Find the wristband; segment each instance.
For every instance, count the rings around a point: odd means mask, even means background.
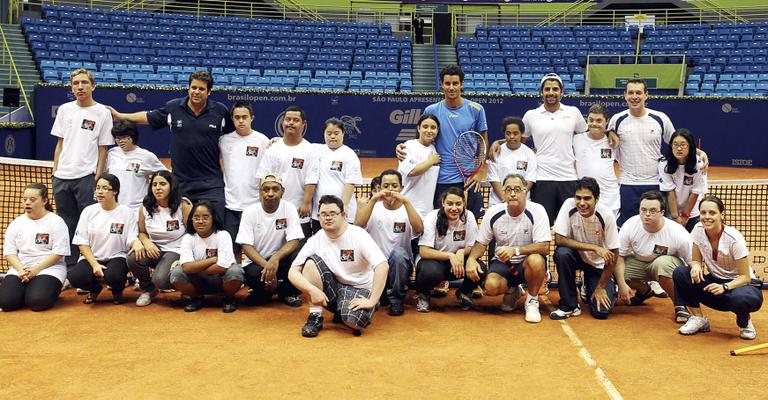
[[[520,249],[519,247],[515,247],[515,256],[520,256],[521,252],[520,254]]]
[[[679,213],[681,217],[688,218],[690,217],[690,213],[686,212],[681,212]]]

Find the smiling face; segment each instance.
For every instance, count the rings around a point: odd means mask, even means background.
[[[44,206],[48,203],[48,199],[43,198],[40,193],[40,190],[32,188],[28,188],[24,190],[22,197],[22,202],[24,207],[24,211],[27,217],[31,219],[36,220],[40,218],[46,214],[47,211]]]
[[[331,149],[337,149],[343,145],[344,136],[344,132],[341,128],[334,124],[328,124],[324,131],[324,137],[326,145]]]
[[[718,206],[715,202],[706,200],[701,202],[699,209],[700,211],[700,221],[707,231],[718,232],[722,230],[724,215],[724,211],[720,211]]]
[[[243,107],[239,107],[232,110],[232,120],[235,126],[235,129],[238,134],[242,136],[248,136],[252,131],[251,125],[254,119],[254,117],[247,108]]]
[[[576,191],[574,197],[576,207],[579,213],[583,217],[590,217],[594,214],[596,205],[597,203],[597,199],[594,195],[590,189],[581,188]]]
[[[76,99],[77,103],[81,105],[89,105],[93,101],[92,94],[95,86],[87,74],[81,73],[71,77],[71,90]]]
[[[603,114],[595,113],[590,113],[587,120],[589,132],[589,135],[594,138],[600,138],[604,137],[607,125],[607,121],[608,122]]]
[[[504,134],[506,141],[507,147],[511,150],[515,150],[521,147],[522,139],[522,132],[518,124],[514,123],[509,123],[505,128]]]
[[[647,97],[647,91],[645,85],[641,83],[628,83],[625,92],[625,99],[628,105],[630,112],[634,115],[639,115],[644,114]]]
[[[463,86],[463,82],[461,80],[459,75],[444,75],[441,83],[442,89],[444,93],[444,98],[450,102],[455,101],[461,98],[461,94]]]
[[[213,216],[212,211],[206,206],[199,206],[194,208],[194,212],[192,216],[192,220],[195,231],[199,236],[204,238],[210,236],[213,232]]]
[[[192,79],[189,85],[188,89],[189,103],[190,108],[201,109],[206,105],[207,101],[210,91],[206,82],[201,80],[196,79]]]
[[[464,210],[464,198],[455,194],[447,194],[445,198],[442,203],[443,209],[449,221],[457,221],[460,217]]]
[[[425,118],[419,125],[417,129],[419,136],[419,141],[422,145],[427,146],[435,142],[438,132],[438,127],[437,123],[434,119],[430,118]]]
[[[544,106],[549,109],[557,109],[563,96],[563,92],[559,84],[556,80],[546,80],[543,84],[541,91],[541,95],[544,102]]]

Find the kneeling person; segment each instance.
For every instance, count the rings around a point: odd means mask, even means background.
[[[560,296],[559,307],[549,315],[551,319],[559,320],[580,315],[581,311],[577,300],[575,276],[577,270],[582,270],[586,291],[586,297],[592,316],[598,319],[606,319],[611,312],[616,300],[616,293],[613,275],[619,247],[618,232],[613,211],[598,201],[600,197],[600,188],[597,181],[590,177],[583,177],[576,182],[577,187],[574,197],[565,201],[556,219],[554,226],[556,247],[554,257],[558,273],[558,291]]]
[[[376,306],[386,284],[388,269],[386,258],[373,240],[364,229],[347,223],[342,200],[334,195],[327,195],[320,198],[318,215],[322,230],[310,238],[299,253],[291,267],[288,276],[291,283],[309,296],[311,302],[308,319],[302,330],[302,336],[314,338],[323,327],[322,306],[334,313],[334,321],[344,323],[357,335],[371,323]]]
[[[544,207],[527,199],[527,181],[519,174],[510,174],[504,180],[502,189],[507,201],[489,208],[480,226],[477,241],[472,248],[465,267],[466,278],[456,293],[463,309],[469,309],[473,303],[470,294],[478,285],[484,285],[486,295],[493,296],[504,294],[502,310],[513,311],[520,295],[519,284],[526,283],[528,292],[525,303],[525,318],[527,322],[536,323],[541,321],[538,297],[539,290],[546,279],[546,258],[551,240],[548,216]],[[478,259],[485,253],[490,240],[496,240],[496,249],[487,271],[480,266]]]
[[[274,174],[268,174],[261,180],[260,187],[261,202],[248,206],[243,213],[236,242],[241,245],[247,259],[243,268],[246,282],[252,291],[248,301],[254,304],[265,304],[272,298],[272,290],[276,289],[279,299],[291,307],[299,307],[302,303],[299,291],[288,282],[288,271],[300,247],[299,241],[304,238],[300,223],[298,211],[294,205],[281,199],[284,191],[281,178]]]

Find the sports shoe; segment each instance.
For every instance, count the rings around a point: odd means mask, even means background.
[[[757,335],[756,330],[751,320],[751,318],[748,322],[746,327],[742,328],[740,328],[740,333],[739,335],[741,339],[750,340],[751,340],[755,339]]]
[[[675,309],[675,319],[676,323],[685,323],[690,319],[691,315],[684,306],[676,306]]]
[[[701,316],[691,315],[685,324],[679,328],[679,333],[682,335],[693,335],[699,332],[710,332],[710,326],[708,318]]]
[[[507,289],[504,295],[502,303],[500,307],[501,311],[507,312],[511,312],[517,309],[517,303],[522,294],[523,291],[520,285],[516,285]]]
[[[658,281],[648,281],[647,283],[654,297],[663,298],[668,298],[669,296],[668,294],[661,286]]]
[[[478,287],[471,292],[471,297],[474,299],[478,299],[483,297],[484,295],[484,291],[482,288]]]
[[[563,311],[565,310],[558,309],[550,313],[550,318],[553,320],[563,320],[572,317],[576,317],[581,315],[581,309],[577,306],[576,308],[568,311]]]
[[[579,296],[582,302],[586,304],[588,303],[587,290],[585,283],[584,284],[583,280],[579,288]]]
[[[645,293],[640,293],[636,292],[634,296],[630,299],[630,306],[637,306],[642,305],[644,301],[651,297],[653,297],[653,293],[651,289],[650,289]]]
[[[291,307],[300,307],[303,303],[301,297],[297,295],[293,296],[289,295],[281,298],[281,301],[285,304]]]
[[[222,312],[227,313],[231,313],[237,310],[237,304],[235,299],[231,297],[225,297],[223,301],[222,308]]]
[[[152,299],[158,295],[159,291],[157,290],[152,291],[154,292],[142,292],[141,294],[136,301],[136,306],[140,307],[144,307],[149,305],[152,303]]]
[[[441,297],[446,297],[449,291],[450,287],[450,283],[447,281],[442,281],[436,286],[432,289],[431,294],[434,297],[443,298]]]
[[[537,323],[541,321],[541,315],[539,309],[539,302],[536,298],[532,298],[526,302],[524,307],[525,309],[525,318],[526,322],[533,323]]]
[[[430,312],[430,297],[421,293],[417,293],[416,296],[416,308],[417,312],[425,313]]]
[[[203,298],[202,296],[198,296],[196,297],[191,297],[186,305],[185,304],[184,311],[187,312],[195,312],[199,310],[203,307]]]
[[[391,302],[389,307],[388,314],[391,316],[401,316],[403,315],[405,310],[404,308],[404,304],[401,302]]]
[[[310,313],[304,326],[302,327],[301,334],[304,337],[315,337],[318,335],[319,331],[323,329],[323,317],[321,313]]]
[[[456,290],[456,296],[459,303],[460,308],[465,311],[469,310],[472,308],[473,304],[473,300],[470,295],[460,292],[460,290]]]

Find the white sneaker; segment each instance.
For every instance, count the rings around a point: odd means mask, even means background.
[[[747,340],[751,340],[755,339],[757,335],[756,330],[751,319],[748,322],[747,326],[743,328],[740,328],[740,338]]]
[[[536,298],[532,298],[526,302],[524,307],[525,309],[525,318],[526,322],[533,323],[537,323],[541,321],[541,315],[539,309],[539,302]]]
[[[710,332],[710,327],[708,318],[701,316],[691,315],[688,319],[686,323],[679,328],[679,333],[682,335],[693,335],[700,332]]]
[[[429,297],[423,294],[419,293],[416,296],[416,309],[418,312],[425,313],[430,312],[430,301]]]
[[[661,298],[668,298],[669,296],[668,294],[661,286],[658,281],[648,281],[647,283],[650,288],[652,293],[654,297]]]
[[[500,309],[505,312],[511,312],[517,309],[517,303],[522,294],[523,290],[520,285],[518,285],[508,288],[504,295],[502,304]]]
[[[142,292],[141,294],[136,301],[136,306],[140,307],[144,307],[150,305],[152,302],[152,298],[156,296],[158,292],[156,289],[154,292]]]
[[[571,317],[575,317],[580,316],[582,312],[579,306],[574,309],[569,311],[565,311],[558,309],[550,313],[550,318],[554,320],[563,320]]]

